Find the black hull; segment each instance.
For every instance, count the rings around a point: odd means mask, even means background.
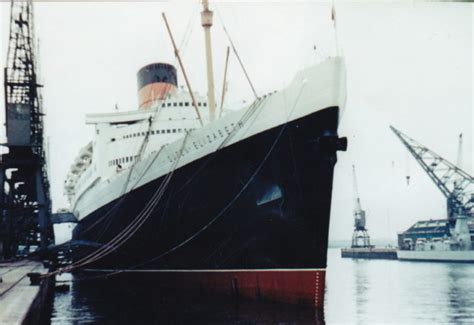
[[[319,269],[326,268],[326,261],[329,221],[334,166],[337,160],[336,151],[346,145],[337,137],[338,107],[331,107],[256,135],[225,148],[176,170],[172,176],[163,196],[143,226],[124,244],[112,253],[86,266],[89,269],[156,269],[179,270]],[[92,244],[82,247],[77,258],[87,255],[111,240],[139,214],[163,181],[163,177],[127,193],[122,201],[116,200],[97,210],[83,219],[75,229],[73,239]]]

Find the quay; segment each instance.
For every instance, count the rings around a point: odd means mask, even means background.
[[[396,248],[387,248],[365,247],[360,247],[356,248],[341,248],[341,257],[346,258],[350,258],[373,259],[387,259],[394,260],[398,259],[397,256],[397,252]]]
[[[12,262],[0,262],[0,324],[39,324],[46,317],[48,312],[46,307],[52,297],[52,291],[54,288],[54,277],[43,279],[36,284],[31,284],[29,273],[43,274],[47,272],[42,263],[34,261],[23,260]]]

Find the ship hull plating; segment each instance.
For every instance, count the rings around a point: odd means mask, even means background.
[[[335,152],[345,146],[337,137],[339,108],[331,107],[255,135],[177,169],[170,176],[158,203],[138,230],[122,245],[106,256],[86,266],[88,270],[148,270],[163,278],[162,283],[179,288],[205,288],[209,291],[241,295],[247,297],[310,305],[322,307],[333,174],[333,169],[337,159]],[[74,239],[86,243],[80,255],[84,256],[112,240],[134,221],[166,179],[166,175],[128,193],[85,217],[74,230]]]

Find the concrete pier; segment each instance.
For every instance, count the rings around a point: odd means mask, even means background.
[[[365,248],[341,248],[341,257],[346,258],[352,258],[373,259],[390,259],[394,260],[397,259],[397,250],[394,248],[384,248],[369,247]]]
[[[0,283],[0,324],[27,324],[36,323],[40,316],[40,311],[48,293],[52,288],[51,280],[42,281],[39,285],[31,285],[30,280],[27,274],[33,272],[46,273],[47,271],[40,262],[24,260],[22,261],[7,263],[0,263],[0,277],[2,281]]]

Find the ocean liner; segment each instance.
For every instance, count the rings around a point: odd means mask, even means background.
[[[342,57],[332,57],[298,72],[286,88],[260,97],[241,108],[235,107],[217,115],[213,92],[212,63],[209,28],[212,24],[212,14],[205,0],[202,21],[206,38],[208,96],[200,96],[188,87],[186,91],[178,87],[176,67],[165,63],[149,64],[138,71],[138,109],[133,111],[86,115],[86,123],[95,127],[95,138],[81,149],[65,181],[65,192],[79,223],[73,233],[74,242],[81,243],[81,256],[76,258],[73,267],[111,274],[128,271],[152,274],[164,285],[188,289],[198,288],[211,292],[321,307],[323,303],[328,234],[334,166],[337,160],[336,151],[346,149],[347,140],[338,136],[339,117],[345,102],[345,67]]]

